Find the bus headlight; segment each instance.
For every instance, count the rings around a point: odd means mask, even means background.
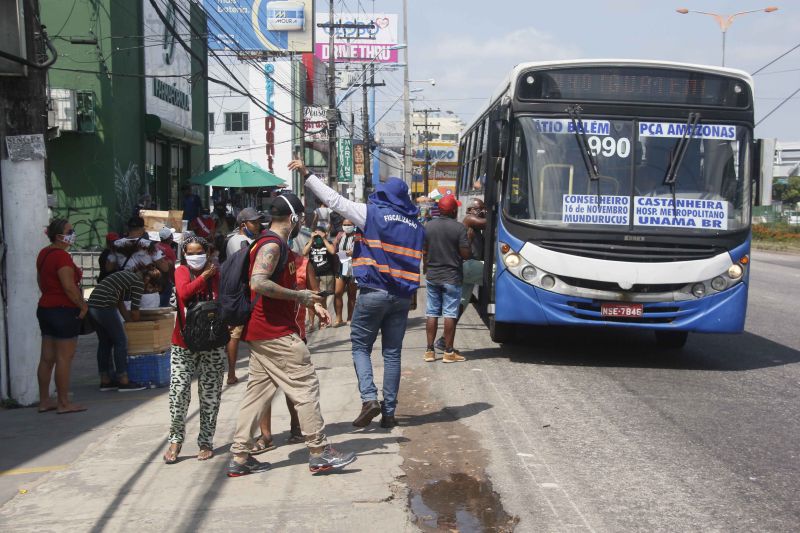
[[[535,279],[537,272],[535,268],[531,265],[528,265],[521,269],[521,275],[525,281],[531,282]]]
[[[727,282],[721,275],[712,279],[711,284],[712,288],[717,291],[723,291],[727,286]]]
[[[515,268],[519,266],[521,262],[521,258],[518,254],[514,253],[510,253],[505,255],[503,259],[506,267],[511,268]]]
[[[702,298],[704,296],[706,292],[706,288],[704,283],[695,283],[692,287],[691,291],[694,296],[698,298]]]
[[[552,289],[555,285],[556,282],[554,277],[550,275],[544,275],[541,280],[541,284],[544,289]]]
[[[742,277],[744,270],[740,264],[733,264],[728,270],[728,275],[731,279],[736,280]]]

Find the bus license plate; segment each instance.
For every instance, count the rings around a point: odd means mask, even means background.
[[[642,317],[643,313],[643,304],[602,303],[601,306],[601,316],[604,317],[629,318],[635,318]]]

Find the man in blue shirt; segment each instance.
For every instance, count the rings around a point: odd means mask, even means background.
[[[352,258],[353,274],[360,289],[351,325],[352,350],[362,403],[362,410],[353,422],[355,427],[366,427],[377,414],[382,414],[381,427],[390,428],[397,425],[395,415],[400,379],[402,341],[405,334],[411,297],[420,286],[420,269],[425,232],[417,218],[419,210],[409,197],[407,185],[398,178],[390,178],[376,187],[376,192],[370,195],[368,204],[353,202],[343,197],[307,170],[302,160],[295,160],[289,164],[289,170],[298,170],[304,178],[306,187],[331,209],[361,228],[363,236],[355,245]],[[378,402],[370,356],[379,331],[382,335],[382,353],[384,361],[383,402]]]
[[[182,186],[183,200],[182,206],[183,210],[182,219],[190,222],[199,216],[202,206],[202,199],[197,195],[192,193],[189,184]]]

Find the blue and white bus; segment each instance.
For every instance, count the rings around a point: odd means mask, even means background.
[[[652,329],[659,344],[676,348],[684,345],[689,332],[734,333],[743,331],[747,303],[751,197],[756,173],[753,154],[753,87],[750,75],[731,69],[656,61],[584,60],[518,64],[462,136],[459,151],[459,194],[465,206],[475,194],[483,197],[487,208],[487,228],[484,232],[484,280],[479,292],[479,307],[496,342],[508,341],[518,325],[561,325]]]

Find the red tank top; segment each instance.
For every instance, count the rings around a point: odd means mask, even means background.
[[[299,311],[300,307],[296,301],[272,299],[261,295],[252,313],[243,337],[244,341],[259,341],[276,339],[293,334],[301,335]],[[296,290],[296,268],[295,255],[291,250],[287,250],[286,261],[282,271],[279,275],[272,278],[277,284],[285,288]],[[256,255],[263,244],[251,250],[249,275],[251,275]],[[255,291],[251,291],[251,298],[255,299],[257,295]],[[281,247],[286,247],[286,243],[281,243]],[[271,241],[265,239],[264,244]]]

